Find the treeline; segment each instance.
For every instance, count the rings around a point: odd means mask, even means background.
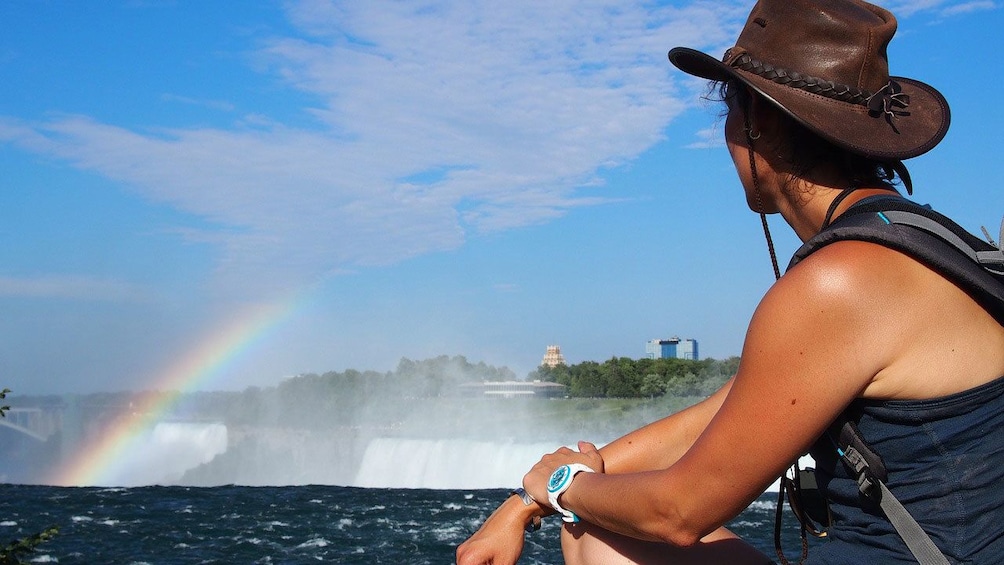
[[[442,356],[419,361],[401,358],[395,370],[386,372],[349,370],[319,374],[305,374],[288,378],[271,388],[251,387],[241,392],[188,393],[177,404],[177,415],[182,418],[208,417],[237,425],[259,425],[319,429],[334,426],[382,427],[412,421],[414,415],[431,409],[446,412],[472,405],[470,397],[461,402],[451,400],[460,396],[463,383],[520,380],[510,368],[471,362],[463,356]],[[739,361],[738,356],[724,360],[634,359],[620,357],[600,363],[589,361],[569,366],[541,367],[527,375],[527,380],[543,380],[567,385],[567,396],[575,398],[613,398],[704,397],[713,392],[736,373]]]
[[[446,414],[467,409],[501,413],[515,408],[515,402],[486,409],[469,397],[462,402],[457,401],[464,383],[519,380],[510,368],[471,362],[463,356],[443,356],[419,361],[401,358],[395,370],[386,372],[349,370],[319,374],[304,374],[288,378],[271,387],[250,387],[242,391],[193,392],[180,395],[171,391],[135,393],[129,392],[40,397],[18,399],[19,406],[63,406],[69,419],[84,418],[95,423],[112,418],[150,394],[162,395],[174,408],[166,417],[185,421],[214,420],[233,425],[317,429],[351,426],[374,427],[394,426],[413,421],[416,414],[433,410]],[[566,396],[574,398],[690,398],[707,396],[734,374],[738,366],[738,357],[723,360],[635,359],[619,357],[601,363],[589,361],[569,366],[541,367],[527,375],[528,381],[537,379],[567,385]]]
[[[416,409],[423,399],[449,397],[458,394],[461,383],[516,380],[516,374],[508,368],[470,362],[463,356],[444,356],[418,361],[402,358],[395,370],[386,372],[349,370],[319,374],[304,374],[285,379],[276,386],[265,388],[251,387],[240,393],[191,393],[178,407],[189,415],[210,416],[234,424],[314,428],[328,426],[376,426],[399,422]]]
[[[230,424],[317,428],[322,426],[369,425],[399,421],[421,403],[416,400],[453,396],[461,383],[517,380],[515,373],[507,367],[497,367],[481,362],[474,363],[461,356],[442,356],[420,361],[401,358],[395,370],[386,372],[349,370],[319,374],[303,374],[285,379],[276,385],[267,387],[249,387],[242,391],[187,392],[180,395],[175,391],[108,392],[68,395],[28,396],[8,399],[8,403],[20,407],[61,408],[72,421],[84,419],[98,426],[133,406],[150,405],[169,405],[173,407],[165,417],[184,421],[213,420]]]
[[[608,398],[652,398],[664,396],[707,396],[716,390],[738,371],[739,357],[733,357],[723,360],[707,359],[699,360],[677,359],[632,359],[624,357],[614,357],[602,363],[589,361],[573,365],[541,366],[530,378],[566,385],[569,397]]]

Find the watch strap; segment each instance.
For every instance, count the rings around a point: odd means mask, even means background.
[[[594,472],[593,469],[583,464],[574,463],[558,467],[552,474],[548,483],[548,500],[553,509],[562,515],[562,520],[568,523],[575,523],[579,521],[579,517],[573,512],[562,507],[559,503],[558,499],[570,486],[575,475],[580,472]]]

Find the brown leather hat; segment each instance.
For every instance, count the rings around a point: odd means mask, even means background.
[[[889,75],[886,49],[896,30],[896,18],[887,10],[859,0],[758,0],[734,47],[726,51],[723,62],[693,49],[678,47],[669,52],[669,60],[681,70],[700,77],[715,80],[737,79],[750,87],[817,134],[853,152],[882,160],[900,160],[923,154],[935,146],[946,134],[950,120],[949,106],[943,96],[935,88],[918,81]]]

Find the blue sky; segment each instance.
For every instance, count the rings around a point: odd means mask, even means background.
[[[702,84],[675,71],[666,60],[667,49],[682,44],[719,54],[731,44],[753,3],[736,1],[608,2],[285,2],[61,1],[14,0],[0,4],[0,234],[0,384],[23,394],[141,389],[155,385],[156,374],[251,307],[278,303],[289,312],[199,387],[227,390],[274,384],[285,375],[348,369],[392,370],[401,357],[421,359],[447,353],[512,368],[521,377],[537,366],[548,344],[559,344],[570,362],[643,356],[646,340],[674,336],[698,339],[703,355],[721,358],[739,354],[748,318],[773,277],[757,217],[747,210],[722,141],[717,108],[701,102]],[[999,154],[1004,112],[997,88],[1003,19],[1000,1],[896,1],[885,4],[899,16],[900,29],[890,48],[892,73],[924,80],[940,89],[952,104],[953,124],[944,143],[909,163],[919,201],[932,203],[972,231],[998,226],[1004,211],[1004,161]],[[777,216],[771,222],[782,263],[798,243]]]

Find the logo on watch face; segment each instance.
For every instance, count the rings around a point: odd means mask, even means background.
[[[560,467],[553,472],[548,483],[548,490],[553,491],[559,488],[565,480],[570,470],[568,466],[566,465]]]

